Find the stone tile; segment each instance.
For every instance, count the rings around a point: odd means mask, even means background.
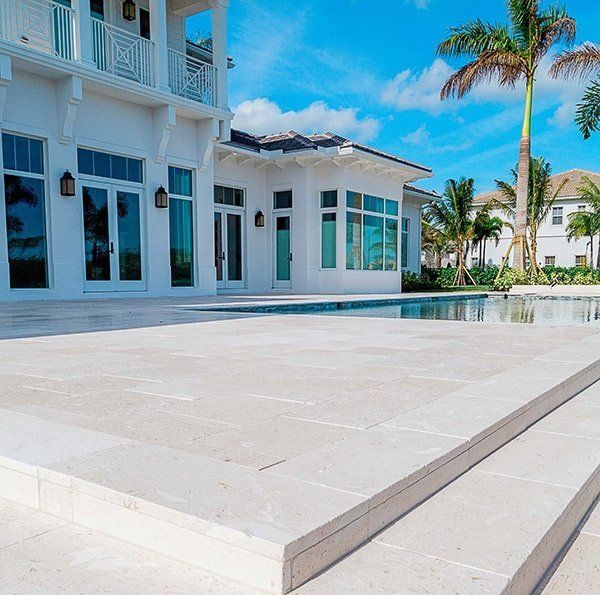
[[[33,511],[29,514],[16,516],[0,524],[0,552],[4,549],[47,532],[64,525],[64,521],[43,513]]]
[[[536,424],[536,430],[592,438],[600,440],[600,407],[588,404],[585,401],[581,402],[579,398],[585,396],[585,392],[573,400],[565,404],[558,409],[547,416]]]
[[[470,472],[455,481],[378,536],[376,542],[507,576],[512,576],[526,559],[570,502],[576,493],[573,489],[536,483],[517,479],[476,472]]]
[[[594,509],[593,509],[584,526],[582,529],[583,532],[590,533],[600,537],[600,506],[597,501]]]
[[[377,593],[427,593],[440,595],[500,593],[508,582],[506,577],[476,569],[469,568],[438,559],[425,556],[376,543],[369,543],[353,553],[348,557],[301,587],[296,592],[300,595],[311,594],[320,595],[326,593],[334,595]]]

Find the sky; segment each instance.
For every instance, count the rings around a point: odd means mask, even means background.
[[[418,182],[422,187],[442,191],[447,178],[474,177],[479,193],[495,188],[494,179],[510,179],[510,170],[516,164],[523,109],[523,87],[510,90],[491,83],[478,88],[462,100],[441,101],[438,94],[443,83],[465,60],[436,56],[436,46],[447,35],[449,27],[477,18],[493,22],[506,21],[504,0],[231,0],[229,15],[229,53],[236,65],[229,75],[229,102],[235,114],[233,126],[259,135],[291,130],[303,133],[331,131],[433,168],[435,178]],[[532,154],[548,159],[556,173],[576,167],[600,172],[600,132],[585,142],[573,121],[576,105],[585,90],[585,81],[555,81],[547,75],[551,56],[542,64],[536,81],[532,141]],[[596,0],[559,0],[576,20],[578,25],[577,44],[591,40],[600,43],[600,2]],[[211,31],[208,13],[187,19],[188,35]]]

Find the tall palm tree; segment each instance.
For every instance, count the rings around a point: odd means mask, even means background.
[[[589,265],[590,269],[594,269],[594,243],[595,235],[600,232],[600,226],[593,212],[585,210],[573,212],[568,215],[569,222],[566,229],[568,241],[585,237],[589,238],[590,254],[590,258]]]
[[[582,79],[594,73],[598,73],[598,78],[591,83],[578,107],[576,121],[585,139],[590,137],[592,132],[600,129],[600,47],[589,42],[571,51],[564,52],[557,58],[550,71],[551,75],[556,78],[563,76],[567,78],[573,78],[579,75]]]
[[[537,239],[540,226],[548,216],[556,199],[567,182],[566,178],[555,189],[552,184],[552,166],[541,157],[530,159],[526,212],[526,227],[528,228],[531,251],[531,267],[534,272],[538,271],[537,251],[538,245]],[[497,202],[498,206],[514,221],[518,215],[516,207],[518,199],[516,187],[518,180],[518,173],[516,169],[511,170],[512,184],[504,181],[496,180],[497,187],[504,199]]]
[[[478,249],[478,264],[485,268],[486,249],[488,240],[494,240],[496,247],[499,242],[502,230],[506,223],[499,217],[495,216],[491,216],[487,210],[483,210],[478,212],[474,219],[473,226],[473,233],[472,244],[474,249]]]
[[[429,204],[426,210],[429,224],[454,245],[457,256],[457,269],[453,284],[455,286],[461,286],[466,285],[468,280],[475,285],[474,281],[464,263],[464,255],[467,242],[473,237],[473,218],[474,182],[472,178],[462,178],[458,180],[450,179],[446,182],[442,199]]]
[[[475,20],[451,29],[449,36],[438,46],[438,54],[450,56],[466,56],[473,59],[451,76],[442,88],[441,99],[455,96],[460,99],[480,83],[496,80],[500,86],[513,87],[519,82],[525,81],[525,107],[519,151],[515,231],[507,255],[514,249],[514,267],[525,270],[525,255],[527,248],[527,196],[531,142],[531,125],[535,77],[542,59],[554,44],[561,42],[571,43],[575,39],[576,27],[575,20],[568,15],[565,9],[555,6],[541,9],[538,0],[507,0],[508,25],[498,25]]]
[[[422,241],[421,243],[423,251],[433,259],[434,268],[439,269],[442,265],[442,258],[454,251],[453,243],[448,240],[444,234],[431,224],[431,216],[429,211],[425,209],[422,216]]]
[[[600,187],[587,177],[582,177],[582,183],[578,189],[580,198],[586,202],[586,209],[583,211],[578,211],[569,215],[569,224],[567,228],[568,237],[590,237],[590,243],[592,251],[591,260],[593,263],[593,235],[600,235]],[[600,270],[600,238],[599,240],[599,247],[597,255],[596,268]]]

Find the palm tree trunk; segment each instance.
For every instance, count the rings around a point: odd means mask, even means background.
[[[482,268],[485,269],[486,267],[486,252],[487,242],[487,238],[484,238],[483,247],[483,253],[482,260],[483,258]]]
[[[537,266],[537,233],[531,235],[531,254],[532,262],[531,264],[533,271],[536,271],[538,267]]]
[[[526,93],[525,110],[523,122],[522,134],[519,147],[519,154],[516,203],[516,217],[514,234],[515,238],[513,261],[513,267],[518,270],[524,270],[525,268],[527,221],[527,214],[529,183],[531,148],[531,127],[533,92],[533,77],[529,77],[526,86]]]
[[[442,256],[441,252],[436,252],[435,255],[435,267],[436,269],[440,269],[442,265]]]
[[[594,244],[593,246],[594,239],[594,235],[590,236],[590,260],[589,267],[592,272],[594,269]]]

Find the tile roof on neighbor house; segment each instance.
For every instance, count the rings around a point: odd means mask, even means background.
[[[574,169],[551,176],[551,181],[553,192],[565,181],[564,185],[560,191],[557,197],[565,199],[570,198],[576,198],[580,195],[578,189],[582,184],[583,178],[587,177],[595,183],[600,186],[600,173],[593,172],[579,169]],[[475,204],[482,205],[487,203],[492,200],[502,200],[502,194],[498,191],[492,191],[480,194],[475,199]]]
[[[318,150],[318,148],[349,147],[430,173],[431,169],[399,157],[350,140],[338,135],[329,132],[310,135],[304,135],[291,131],[270,135],[258,136],[238,130],[231,129],[231,141],[223,144],[256,152],[265,151],[280,151],[287,152],[307,150]]]

